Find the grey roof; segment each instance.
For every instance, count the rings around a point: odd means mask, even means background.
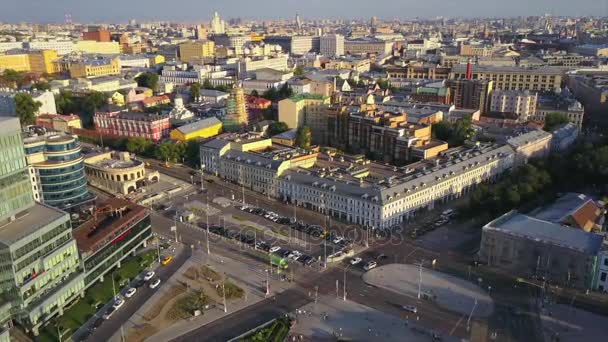
[[[515,211],[511,211],[486,225],[483,229],[496,231],[530,240],[534,240],[540,243],[552,245],[577,251],[591,255],[595,255],[600,251],[603,241],[603,237],[597,234],[585,232],[583,230],[562,226],[558,224],[523,215]]]
[[[214,139],[202,145],[205,148],[210,149],[214,149],[219,150],[230,144],[230,141],[229,141],[222,139]]]
[[[217,97],[226,96],[230,95],[228,93],[217,90],[211,89],[200,89],[200,96],[205,97]]]
[[[187,134],[193,132],[219,124],[221,124],[221,121],[215,117],[212,117],[201,120],[176,128],[179,131],[184,134]]]
[[[488,72],[511,73],[535,73],[549,75],[559,75],[564,74],[564,69],[559,67],[548,66],[532,67],[508,66],[490,65],[476,65],[478,64],[472,66],[473,70],[473,73],[480,72]],[[457,64],[452,67],[452,73],[462,73],[466,72],[466,64]]]
[[[329,192],[335,189],[335,193],[341,195],[362,198],[363,195],[367,194],[367,199],[371,200],[375,196],[379,201],[380,197],[379,189],[371,186],[363,187],[359,183],[351,182],[347,183],[346,181],[334,179],[330,177],[320,177],[309,171],[300,169],[295,170],[288,170],[283,173],[283,178],[288,180],[289,182],[307,186],[312,186],[316,183],[318,189],[323,189]]]
[[[534,142],[551,137],[551,133],[541,130],[535,130],[513,137],[507,140],[507,143],[515,148],[527,145]]]
[[[230,150],[223,156],[222,160],[230,160],[235,161],[241,163],[253,165],[257,166],[261,168],[270,168],[276,171],[284,162],[284,160],[278,159],[277,160],[261,156],[254,153],[238,151],[239,150]]]
[[[10,245],[34,233],[38,230],[56,221],[64,219],[68,222],[69,216],[67,213],[55,208],[40,203],[36,203],[33,207],[25,210],[25,215],[18,218],[14,221],[0,228],[0,241],[8,245]]]
[[[297,135],[297,129],[291,129],[273,136],[273,138],[286,139],[295,139]]]
[[[573,193],[568,193],[562,196],[553,203],[544,208],[533,216],[538,219],[558,223],[568,216],[572,214],[592,199],[583,194]]]

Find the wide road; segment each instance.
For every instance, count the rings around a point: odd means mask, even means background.
[[[132,298],[126,299],[126,303],[119,309],[106,321],[89,336],[88,341],[108,341],[116,332],[121,330],[123,324],[131,318],[137,311],[158,289],[150,289],[146,284],[140,287]],[[156,277],[160,278],[162,283],[167,281],[184,263],[192,255],[192,251],[189,246],[185,246],[171,263],[166,266],[162,266],[156,270]]]

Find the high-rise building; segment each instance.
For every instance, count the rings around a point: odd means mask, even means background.
[[[111,34],[109,30],[102,29],[94,27],[89,27],[88,31],[83,32],[83,40],[91,40],[99,42],[110,42],[111,40]]]
[[[479,109],[481,113],[485,113],[489,110],[490,94],[492,89],[493,81],[489,80],[461,79],[452,80],[445,80],[446,87],[450,88],[453,100],[456,108],[473,109]]]
[[[212,34],[225,34],[226,32],[225,21],[221,19],[218,13],[219,12],[214,12],[210,25]]]
[[[92,201],[94,197],[88,192],[83,159],[81,152],[80,142],[77,136],[56,132],[50,132],[39,135],[32,134],[24,139],[24,144],[27,163],[30,167],[30,176],[35,200],[57,208],[66,209]]]
[[[325,56],[340,56],[344,55],[344,36],[337,34],[331,34],[320,37],[320,53]]]
[[[21,136],[21,128],[18,118],[0,118],[0,193],[0,252],[3,256],[0,261],[0,296],[9,303],[12,318],[27,330],[36,335],[42,324],[54,316],[62,313],[65,306],[81,295],[84,288],[84,275],[80,270],[80,262],[75,240],[73,239],[69,215],[65,212],[43,204],[34,203]]]
[[[230,96],[227,100],[226,105],[226,115],[223,121],[223,126],[226,131],[239,131],[249,124],[249,120],[244,91],[240,83],[233,86]]]

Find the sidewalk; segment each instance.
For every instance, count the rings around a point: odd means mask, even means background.
[[[178,321],[167,327],[163,327],[160,331],[146,339],[146,341],[168,341],[246,307],[266,299],[265,287],[266,273],[263,265],[256,263],[246,263],[222,256],[210,255],[197,251],[176,273],[173,277],[164,283],[158,290],[129,320],[125,325],[125,331],[126,335],[136,330],[132,329],[148,323],[143,317],[156,303],[171,286],[177,284],[188,269],[193,266],[209,265],[216,270],[223,270],[231,280],[244,290],[245,294],[242,299],[228,301],[227,306],[228,312],[224,313],[223,306],[219,303],[207,310],[200,316]],[[271,294],[275,295],[291,287],[295,283],[282,282],[276,279],[271,279],[270,284]],[[121,342],[121,334],[117,331],[110,341]]]

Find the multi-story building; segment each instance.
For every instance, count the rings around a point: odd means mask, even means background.
[[[32,41],[23,43],[23,47],[27,49],[34,50],[55,50],[58,55],[66,55],[72,53],[74,50],[74,43],[70,40],[51,40],[49,41]]]
[[[456,108],[473,109],[479,109],[482,114],[488,111],[490,103],[490,95],[492,90],[493,82],[494,81],[482,80],[456,79],[456,80],[451,79],[446,81],[446,87],[450,88],[454,104]]]
[[[272,69],[280,71],[284,71],[289,70],[288,65],[288,56],[284,54],[273,56],[251,57],[241,58],[237,63],[237,74],[239,78],[243,79],[253,77],[255,76],[255,72],[260,69]]]
[[[538,95],[529,91],[495,90],[491,94],[490,112],[511,113],[516,114],[519,122],[526,122],[535,116],[537,105]]]
[[[320,37],[316,36],[310,36],[297,35],[293,36],[268,36],[264,38],[264,42],[270,44],[277,45],[281,46],[282,50],[291,54],[296,55],[301,55],[306,54],[310,52],[319,52],[320,48]]]
[[[120,267],[123,260],[135,254],[137,248],[146,247],[148,241],[152,236],[152,231],[150,217],[146,208],[118,198],[112,198],[98,205],[92,217],[77,228],[73,232],[82,260],[82,265],[84,269],[84,282],[86,289],[98,281],[103,281],[105,275],[115,267]]]
[[[447,79],[449,76],[450,68],[436,65],[431,63],[413,63],[403,67],[397,66],[388,66],[386,70],[390,78],[405,79]]]
[[[325,56],[332,57],[340,56],[344,55],[344,45],[345,41],[343,36],[339,34],[329,34],[320,37],[320,54]]]
[[[84,40],[74,43],[74,51],[90,54],[121,54],[121,47],[119,42],[101,42],[90,40]]]
[[[515,159],[515,166],[520,166],[528,162],[529,159],[545,157],[550,153],[551,147],[552,133],[537,129],[510,138],[506,141],[514,150],[516,154]]]
[[[111,32],[108,30],[97,28],[89,28],[89,30],[88,31],[84,31],[82,35],[83,40],[88,40],[100,42],[110,42],[111,40]]]
[[[36,336],[42,324],[57,314],[62,314],[64,307],[82,294],[84,287],[84,275],[81,271],[76,243],[73,238],[69,215],[55,208],[34,202],[25,159],[23,144],[21,138],[21,128],[17,118],[0,118],[0,142],[2,146],[0,175],[0,251],[3,257],[0,263],[0,276],[3,280],[0,286],[0,293],[11,307],[10,312],[13,319]]]
[[[201,62],[214,57],[215,43],[209,40],[204,40],[200,41],[195,41],[183,43],[179,45],[180,60],[186,63]]]
[[[99,112],[95,113],[93,120],[97,131],[101,134],[106,136],[125,137],[141,137],[156,141],[168,136],[170,131],[170,123],[168,115],[140,113],[141,112],[119,112]]]
[[[28,53],[29,62],[30,66],[30,71],[43,74],[53,74],[58,72],[57,66],[54,62],[58,59],[58,53],[54,50],[40,50],[36,51],[32,51]]]
[[[30,169],[34,199],[45,204],[62,209],[66,209],[92,201],[94,197],[88,191],[83,159],[79,140],[77,136],[56,132],[50,132],[39,135],[32,133],[23,139],[27,163]]]
[[[490,222],[483,227],[479,258],[491,266],[501,268],[520,276],[529,277],[539,276],[564,286],[589,289],[595,288],[597,281],[599,254],[602,247],[603,236],[597,234],[586,232],[582,230],[563,226],[559,224],[535,218],[511,211]]]
[[[278,115],[279,121],[285,122],[289,128],[298,128],[304,126],[308,126],[312,132],[312,139],[315,144],[326,144],[327,119],[326,110],[330,103],[330,98],[321,95],[313,94],[299,94],[283,100],[279,101],[279,113]]]
[[[459,53],[462,56],[488,57],[492,55],[494,51],[494,47],[480,44],[461,44]]]
[[[26,72],[31,70],[30,65],[29,56],[23,52],[17,53],[0,54],[0,71],[8,70],[12,70],[20,72]]]
[[[371,61],[366,58],[359,58],[361,59],[353,58],[337,58],[331,59],[325,64],[325,69],[329,69],[340,70],[346,69],[356,71],[362,73],[370,71],[371,65]]]
[[[233,49],[236,55],[242,55],[244,52],[244,48],[245,44],[251,41],[251,37],[248,35],[236,35],[232,34],[230,35],[225,34],[221,35],[214,35],[213,40],[216,46],[222,46],[227,47]]]
[[[218,13],[219,12],[214,12],[212,19],[210,23],[210,30],[212,34],[225,34],[226,32],[226,28],[225,21],[221,19]]]
[[[112,57],[96,56],[94,57],[86,57],[76,60],[70,61],[69,63],[68,70],[72,78],[83,78],[104,76],[113,75],[120,75],[121,70],[120,57]]]
[[[505,90],[553,91],[557,91],[561,88],[561,84],[564,72],[563,68],[550,66],[536,67],[512,67],[484,65],[474,65],[472,68],[472,80],[479,80],[493,81],[492,89]],[[450,79],[467,79],[467,65],[462,64],[454,65],[450,74]]]
[[[249,124],[249,116],[243,88],[239,85],[237,85],[232,88],[230,95],[226,101],[226,115],[223,119],[223,127],[228,131],[240,131]]]
[[[206,139],[217,135],[221,132],[222,128],[222,122],[215,117],[212,117],[201,120],[178,127],[171,131],[170,135],[171,139],[179,141],[186,141],[194,139]]]
[[[393,44],[392,42],[378,39],[364,38],[360,38],[358,39],[346,40],[344,43],[344,50],[345,54],[368,54],[383,55],[388,54],[391,52]]]
[[[126,195],[135,191],[148,183],[157,182],[160,176],[157,171],[149,171],[145,169],[144,162],[131,158],[128,152],[108,152],[94,152],[85,156],[84,162],[86,175],[89,183],[93,186],[114,194],[119,194]]]
[[[82,128],[81,120],[79,116],[72,114],[68,115],[50,114],[41,114],[36,117],[36,125],[44,127],[44,128],[61,132],[71,132],[72,128],[78,129]]]
[[[4,90],[0,90],[0,116],[11,115],[16,115],[16,110],[15,95],[25,92],[31,96],[33,100],[41,104],[41,105],[34,115],[45,114],[57,114],[55,99],[53,93],[49,91],[16,91],[8,89]]]

